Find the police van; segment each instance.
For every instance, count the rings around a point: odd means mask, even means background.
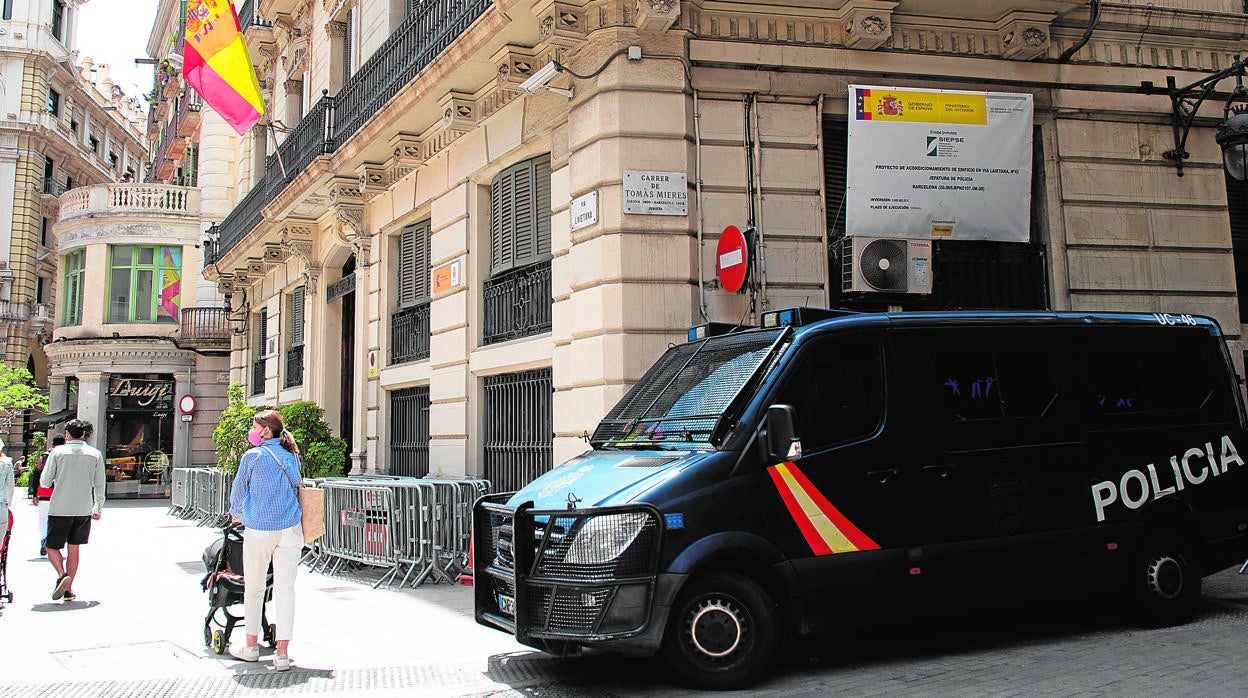
[[[1194,615],[1202,578],[1248,557],[1248,468],[1239,450],[1248,447],[1244,406],[1222,332],[1212,319],[1188,315],[1021,312],[858,313],[797,307],[765,314],[760,328],[700,325],[687,343],[671,347],[596,427],[590,449],[515,492],[483,498],[474,508],[475,614],[479,623],[514,634],[520,642],[559,655],[590,647],[661,656],[680,680],[708,688],[732,688],[757,680],[785,635],[809,636],[922,611],[1069,593],[1118,592],[1148,625],[1180,624]]]

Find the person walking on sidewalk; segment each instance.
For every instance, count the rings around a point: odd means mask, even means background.
[[[100,520],[105,497],[106,476],[104,459],[100,451],[84,442],[85,426],[81,420],[73,419],[66,426],[67,443],[51,450],[40,479],[41,486],[54,488],[49,504],[49,514],[46,544],[48,557],[58,576],[52,595],[53,600],[64,598],[71,601],[76,597],[71,587],[79,566],[79,547],[88,542],[92,520]],[[68,545],[68,560],[64,558],[60,550]]]
[[[40,556],[47,556],[47,532],[50,501],[54,490],[50,487],[44,487],[40,481],[50,451],[44,451],[41,455],[37,465],[30,478],[34,485],[35,491],[34,499],[36,499],[41,539],[40,550]],[[52,438],[52,449],[67,443],[63,435],[57,435]]]
[[[273,581],[272,599],[276,607],[276,654],[273,667],[278,671],[288,671],[291,665],[288,651],[293,629],[295,594],[295,578],[304,542],[301,521],[302,513],[297,494],[301,473],[297,446],[293,437],[285,428],[281,415],[273,410],[262,410],[255,415],[248,439],[253,447],[243,454],[232,488],[230,512],[232,519],[246,526],[243,535],[245,648],[232,654],[241,661],[254,662],[259,660],[259,641],[268,567],[273,564]]]
[[[4,519],[7,525],[7,513],[12,501],[15,484],[15,474],[12,459],[3,454],[4,443],[0,440],[0,518]],[[0,532],[0,538],[4,534]]]

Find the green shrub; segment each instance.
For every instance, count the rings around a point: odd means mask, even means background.
[[[302,401],[278,407],[286,427],[294,437],[301,453],[303,476],[308,477],[340,476],[343,470],[347,445],[343,439],[334,436],[324,417],[324,409],[312,401]],[[262,409],[246,404],[243,386],[239,383],[232,383],[227,390],[228,407],[221,413],[218,425],[212,434],[218,457],[218,468],[229,474],[236,473],[243,453],[251,447],[246,437],[251,428],[255,414]]]
[[[282,406],[279,410],[287,429],[292,433],[300,450],[302,462],[302,472],[305,477],[320,477],[341,476],[344,469],[347,444],[344,440],[333,435],[328,424],[324,419],[324,409],[312,401],[302,401]]]
[[[260,410],[246,403],[242,384],[234,382],[227,389],[227,405],[220,415],[218,425],[214,430],[212,436],[218,458],[217,467],[227,474],[236,474],[242,454],[251,447],[247,440],[247,433],[251,428],[254,416]]]

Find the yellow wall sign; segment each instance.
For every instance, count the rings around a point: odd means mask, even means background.
[[[874,88],[858,88],[856,93],[855,118],[859,120],[923,123],[986,125],[988,121],[985,94],[924,91],[910,91]]]

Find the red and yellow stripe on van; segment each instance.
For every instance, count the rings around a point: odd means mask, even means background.
[[[821,494],[793,462],[785,462],[767,469],[790,513],[815,555],[821,555],[879,549],[878,545],[855,526]]]

